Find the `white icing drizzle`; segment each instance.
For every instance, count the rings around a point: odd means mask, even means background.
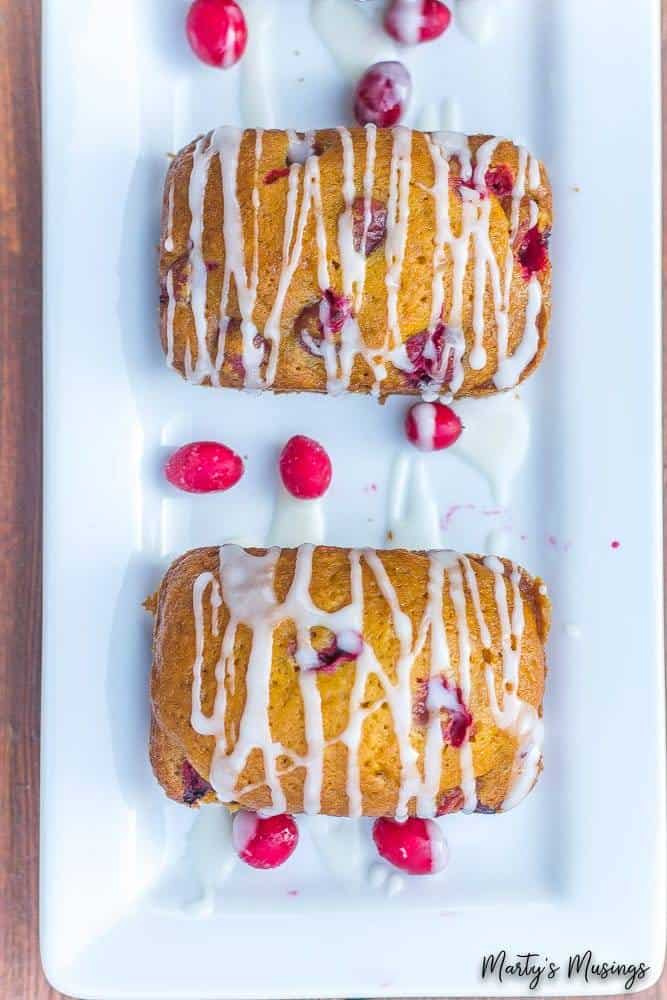
[[[194,148],[189,186],[189,206],[191,214],[191,222],[189,236],[191,249],[189,257],[190,269],[190,285],[191,305],[194,321],[197,344],[196,366],[192,368],[190,346],[188,342],[185,359],[185,369],[188,380],[195,383],[201,383],[207,376],[214,379],[215,375],[207,344],[206,300],[207,282],[207,270],[202,251],[204,218],[203,214],[205,193],[212,154],[212,141],[207,146],[207,137],[202,137],[196,143]]]
[[[220,584],[213,573],[203,572],[193,583],[195,654],[193,665],[191,724],[198,733],[216,738],[209,779],[221,801],[229,802],[260,786],[239,786],[239,780],[252,751],[262,753],[264,781],[272,802],[266,813],[280,813],[287,807],[281,776],[297,769],[304,769],[304,812],[315,815],[321,811],[324,758],[327,746],[341,742],[347,749],[346,786],[349,816],[360,816],[363,811],[359,753],[365,719],[385,704],[390,710],[399,751],[401,775],[395,816],[405,818],[414,800],[418,816],[436,815],[441,778],[444,741],[441,710],[457,709],[459,696],[467,707],[471,701],[471,638],[466,614],[470,598],[483,648],[491,647],[491,636],[482,612],[476,574],[468,558],[449,551],[430,551],[426,605],[416,630],[403,608],[379,554],[369,549],[349,551],[351,603],[329,613],[317,608],[310,595],[314,546],[308,543],[297,548],[293,581],[282,604],[275,596],[274,576],[281,549],[271,548],[263,555],[253,555],[229,543],[220,549]],[[535,709],[517,696],[524,620],[519,568],[510,563],[511,612],[504,565],[491,556],[483,563],[493,574],[494,595],[500,629],[503,704],[499,704],[493,667],[486,664],[486,681],[490,709],[496,726],[512,733],[518,745],[512,781],[502,808],[511,808],[533,785],[541,760],[542,724]],[[363,559],[386,603],[399,647],[394,680],[388,676],[370,644],[364,641],[355,663],[347,726],[335,739],[325,740],[317,654],[311,642],[311,629],[318,625],[332,631],[341,650],[357,651],[364,626]],[[302,701],[307,749],[302,755],[276,742],[272,737],[269,712],[274,629],[283,621],[292,619],[296,633],[295,658]],[[239,624],[249,627],[252,637],[245,677],[246,701],[233,745],[228,753],[227,700],[235,685],[234,647]],[[418,752],[412,744],[413,712],[412,673],[429,637],[428,696],[429,719],[425,735],[423,776],[419,768]],[[229,612],[215,674],[217,688],[211,716],[204,714],[201,704],[207,593],[212,636],[219,635],[219,610],[223,601]],[[477,802],[472,744],[466,739],[458,751],[465,811],[474,811]],[[454,609],[458,670],[453,670],[444,612],[446,598]],[[369,677],[378,679],[383,694],[370,705],[365,704]]]
[[[406,373],[414,370],[402,337],[399,304],[409,230],[413,132],[401,125],[393,129],[384,248],[386,266],[387,328],[384,346],[371,350],[365,346],[357,318],[363,309],[366,279],[366,239],[371,223],[376,161],[376,128],[367,125],[363,191],[363,234],[355,249],[355,148],[349,129],[338,127],[342,153],[343,208],[337,223],[337,245],[343,294],[353,308],[337,336],[327,326],[329,307],[324,293],[331,288],[319,164],[313,133],[289,133],[289,166],[280,270],[272,306],[263,331],[258,331],[253,319],[259,285],[259,163],[262,153],[262,131],[256,132],[252,204],[254,213],[252,263],[248,274],[242,216],[237,193],[237,178],[242,130],[224,127],[197,141],[194,149],[188,195],[191,215],[190,286],[196,345],[195,365],[189,342],[185,351],[185,374],[191,381],[219,383],[224,358],[231,280],[237,290],[245,387],[270,388],[275,382],[279,356],[282,320],[289,289],[303,258],[305,232],[312,212],[317,250],[317,278],[320,295],[321,341],[308,345],[324,362],[329,393],[347,390],[356,357],[362,357],[374,372],[374,393],[379,395],[389,362]],[[485,343],[485,303],[490,295],[496,327],[497,368],[492,380],[498,390],[515,385],[540,348],[538,322],[542,307],[542,290],[538,274],[528,279],[524,334],[512,355],[508,355],[510,302],[515,246],[521,224],[521,208],[529,194],[529,227],[538,223],[538,202],[531,196],[541,185],[541,164],[521,146],[511,199],[507,255],[502,265],[496,258],[489,231],[494,200],[487,193],[486,177],[501,139],[488,139],[473,155],[467,136],[444,130],[425,136],[434,168],[433,196],[435,220],[429,335],[444,323],[447,330],[440,361],[441,381],[424,387],[424,398],[436,398],[444,388],[456,394],[464,379],[463,360],[466,348],[463,327],[466,281],[472,256],[472,339],[467,360],[471,369],[480,371],[488,364]],[[212,158],[219,157],[224,204],[223,219],[225,266],[220,306],[218,346],[214,361],[208,354],[206,309],[207,269],[202,252],[203,205]],[[451,158],[458,159],[462,222],[460,234],[454,235],[450,216]],[[168,278],[167,339],[169,361],[173,363],[173,281]],[[450,305],[445,316],[445,277],[451,260]],[[430,336],[424,347],[424,358],[436,360],[436,349]],[[446,388],[441,383],[448,368],[452,376]],[[173,186],[167,196],[173,213]],[[169,223],[165,243],[172,239]],[[265,365],[265,340],[269,348]]]
[[[250,280],[246,272],[245,257],[245,245],[240,207],[236,190],[240,146],[243,132],[234,128],[221,128],[214,133],[213,147],[219,156],[224,204],[223,232],[225,248],[225,270],[223,282],[223,293],[220,306],[220,330],[217,372],[224,356],[224,333],[226,322],[230,276],[234,279],[241,318],[240,327],[243,345],[243,363],[245,371],[245,384],[250,388],[261,388],[260,367],[264,357],[263,345],[257,343],[257,329],[252,320],[257,297],[259,270],[259,246],[258,225],[259,203],[257,168],[262,153],[262,130],[256,130],[254,187],[252,196],[253,212],[253,260]]]
[[[497,30],[500,19],[499,8],[499,0],[458,0],[456,19],[459,27],[465,35],[478,44],[483,45],[490,41]]]
[[[169,186],[167,213],[166,234],[164,242],[164,250],[170,253],[174,251],[173,228],[174,204],[174,197],[175,181]]]
[[[387,315],[388,331],[391,347],[396,348],[402,344],[398,315],[398,298],[408,233],[410,179],[411,169],[412,131],[399,125],[393,131],[393,136],[385,244],[387,304]]]

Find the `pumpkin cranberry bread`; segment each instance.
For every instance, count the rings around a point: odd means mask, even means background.
[[[418,133],[403,127],[380,129],[369,127],[322,130],[306,134],[221,128],[191,143],[174,158],[166,179],[160,248],[161,336],[168,364],[194,383],[291,391],[357,391],[377,394],[483,395],[514,386],[536,368],[544,352],[550,309],[550,262],[551,192],[545,168],[524,149],[502,139],[449,133]]]
[[[173,563],[149,605],[155,614],[152,704],[151,760],[157,777],[169,796],[188,805],[217,798],[228,805],[255,810],[379,816],[438,815],[459,810],[493,812],[513,807],[532,787],[541,769],[542,703],[550,606],[544,586],[509,561],[439,552],[353,550],[305,545],[295,549],[249,549],[227,546],[192,550]]]

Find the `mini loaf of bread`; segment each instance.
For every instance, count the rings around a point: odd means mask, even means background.
[[[304,545],[296,549],[246,549],[227,545],[190,551],[171,565],[149,606],[155,612],[150,756],[157,778],[169,796],[188,805],[217,799],[231,806],[271,812],[318,813],[341,816],[432,816],[460,810],[490,812],[511,808],[529,792],[541,771],[546,640],[551,609],[544,586],[507,560],[434,552],[355,550]]]
[[[160,250],[161,336],[168,363],[191,382],[209,385],[336,393],[346,389],[377,394],[481,395],[513,387],[537,367],[545,348],[550,308],[550,266],[551,192],[545,168],[524,149],[502,139],[446,132],[421,134],[403,127],[382,130],[371,126],[300,133],[220,128],[186,147],[173,159],[165,185]]]

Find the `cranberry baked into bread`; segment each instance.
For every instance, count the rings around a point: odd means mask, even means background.
[[[402,127],[379,129],[371,126],[300,133],[221,128],[191,143],[172,160],[165,185],[160,250],[161,336],[168,363],[193,383],[269,389],[276,391],[358,391],[381,395],[449,392],[456,396],[489,394],[516,385],[537,367],[545,348],[550,309],[550,264],[551,192],[545,168],[523,148],[502,139],[446,132],[421,133]]]
[[[457,810],[491,812],[512,808],[530,791],[541,770],[542,710],[550,606],[544,586],[510,561],[440,552],[354,550],[306,545],[293,549],[249,549],[227,546],[192,550],[173,563],[149,605],[154,613],[151,758],[157,778],[169,796],[188,805],[215,799],[252,810],[303,812],[347,816],[440,815]]]

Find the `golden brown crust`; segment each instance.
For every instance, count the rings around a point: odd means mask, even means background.
[[[237,188],[245,244],[246,270],[250,274],[254,241],[253,189],[256,177],[259,200],[259,283],[253,321],[261,335],[276,297],[281,264],[289,180],[284,175],[266,184],[265,177],[285,169],[289,140],[287,131],[264,131],[260,163],[255,160],[256,132],[248,129],[241,140]],[[186,353],[195,365],[198,351],[191,297],[189,186],[195,143],[189,144],[171,163],[165,187],[160,248],[161,309],[160,325],[163,350],[173,354],[173,367],[183,376],[187,371]],[[433,161],[424,133],[412,133],[408,234],[398,302],[398,316],[402,343],[428,329],[430,321],[436,222]],[[312,211],[305,228],[301,258],[289,287],[282,316],[279,357],[272,389],[277,392],[327,392],[327,379],[323,359],[306,351],[298,332],[309,309],[321,302],[315,223]],[[217,358],[220,335],[220,309],[225,268],[225,248],[222,230],[223,200],[219,168],[210,170],[204,205],[203,257],[208,268],[206,302],[207,348],[212,359]],[[498,333],[491,281],[487,281],[483,304],[486,363],[478,371],[470,367],[469,356],[474,342],[473,321],[475,244],[473,239],[463,283],[462,327],[466,343],[462,384],[455,394],[479,396],[497,392],[493,379],[498,367]],[[342,189],[343,153],[339,131],[331,129],[316,132],[330,287],[340,294],[342,278],[338,244],[338,224],[345,207]],[[365,347],[378,349],[384,344],[388,326],[385,246],[383,241],[367,257],[364,303],[357,317]],[[216,379],[221,385],[239,387],[244,384],[238,294],[232,277],[227,310],[230,321],[225,335],[224,358]],[[511,250],[511,198],[490,194],[489,242],[501,275]],[[517,223],[520,233],[528,228],[531,202],[537,210],[537,229],[548,237],[552,221],[551,189],[544,165],[538,164],[539,183],[521,198]],[[524,337],[528,284],[518,263],[513,270],[509,302],[508,354],[512,355]],[[542,304],[537,317],[538,345],[518,379],[523,380],[539,365],[546,346],[551,304],[551,269],[549,263],[539,274]],[[392,130],[378,130],[373,198],[385,207],[389,199]],[[380,389],[382,397],[391,394],[418,395],[421,390],[415,380],[389,362]],[[450,217],[454,235],[461,233],[462,207],[459,160],[450,158]],[[363,128],[350,129],[354,153],[356,194],[362,195],[367,143]],[[522,152],[513,143],[501,139],[491,158],[489,167],[506,166],[516,177]],[[370,393],[375,378],[366,360],[356,356],[348,389]],[[445,259],[445,317],[451,308],[453,259],[448,249]],[[468,145],[473,155],[490,136],[470,136]],[[170,306],[166,280],[171,270],[173,301]],[[212,385],[209,374],[200,381]]]
[[[202,572],[220,580],[218,548],[203,548],[190,551],[175,561],[165,575],[159,589],[154,624],[154,653],[151,689],[152,705],[151,760],[157,777],[169,796],[183,802],[183,766],[185,761],[207,781],[215,739],[197,734],[190,723],[195,638],[192,584]],[[481,609],[491,636],[490,649],[484,649],[469,589],[465,586],[467,623],[471,647],[471,747],[480,811],[498,810],[508,794],[518,743],[512,732],[497,727],[491,714],[484,670],[492,666],[498,702],[503,703],[500,623],[494,593],[494,575],[479,557],[468,557],[478,588]],[[391,815],[395,812],[400,780],[400,758],[391,714],[386,702],[365,718],[359,756],[364,815]],[[347,749],[335,739],[347,725],[350,693],[355,676],[356,662],[346,662],[330,674],[318,674],[326,746],[321,811],[331,815],[347,815],[346,771]],[[274,632],[269,711],[272,738],[294,754],[305,754],[304,710],[293,653],[294,623],[285,619]],[[549,626],[550,606],[541,582],[520,570],[519,585],[525,622],[521,646],[518,696],[541,715],[545,670],[544,646]],[[429,553],[392,550],[378,553],[404,612],[409,616],[416,636],[427,603]],[[388,606],[366,561],[362,558],[364,601],[363,635],[391,680],[395,681],[398,643]],[[351,598],[349,550],[321,546],[315,549],[310,594],[316,606],[330,613],[348,604]],[[232,751],[245,702],[245,676],[251,640],[250,629],[240,626],[234,648],[236,682],[233,694],[229,692],[226,720],[227,752]],[[214,672],[228,615],[223,595],[217,638],[212,635],[209,609],[203,655],[201,704],[204,712],[211,715],[216,687]],[[271,805],[261,755],[252,751],[240,776],[236,801],[253,810]],[[454,811],[463,805],[460,787],[462,775],[458,749],[444,746],[439,801],[445,811]],[[303,812],[303,767],[292,770],[281,779],[289,812]],[[282,602],[292,582],[296,550],[281,550],[275,577],[276,598]],[[459,650],[455,611],[445,586],[444,617],[453,670],[459,679]],[[428,674],[430,636],[412,666],[411,687],[415,700]],[[371,676],[365,692],[365,704],[383,700],[380,682]],[[422,758],[426,730],[415,721],[409,739]],[[513,606],[510,562],[502,561],[509,612]]]

